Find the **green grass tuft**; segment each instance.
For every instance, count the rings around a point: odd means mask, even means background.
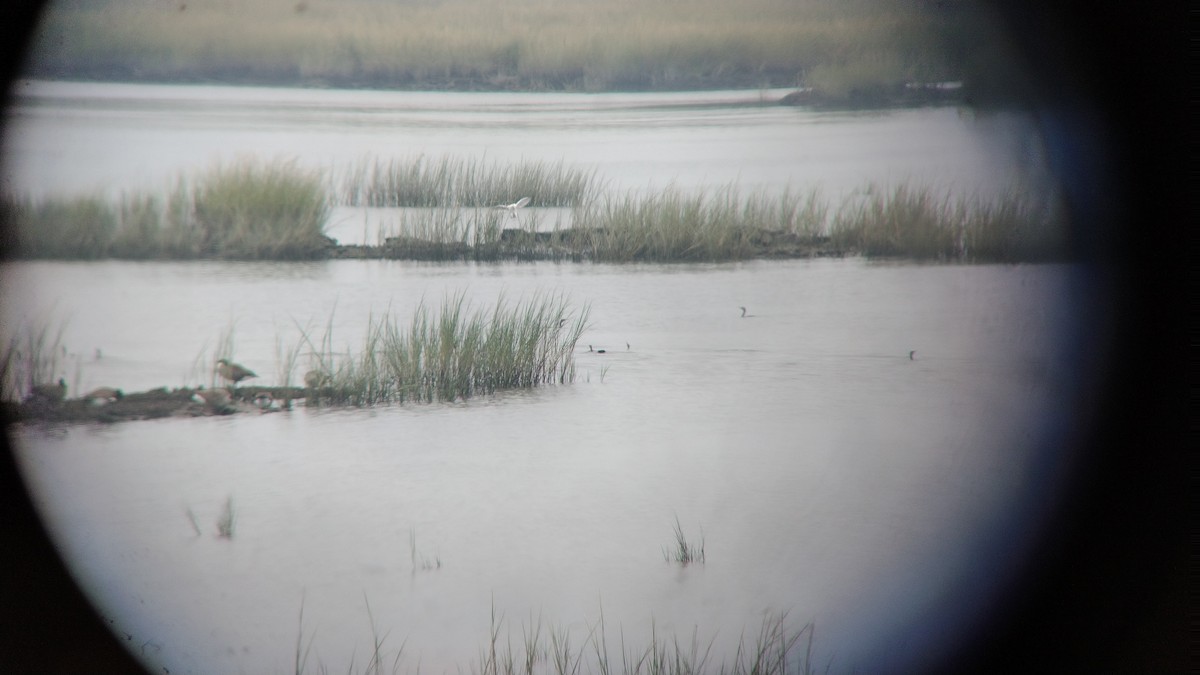
[[[319,344],[305,331],[303,341],[308,345],[313,369],[328,376],[327,384],[311,392],[311,402],[359,405],[413,401],[423,402],[452,401],[514,388],[525,388],[573,381],[575,372],[573,355],[576,343],[587,324],[588,307],[575,312],[561,296],[538,295],[527,301],[511,305],[501,297],[491,309],[469,309],[462,294],[446,297],[436,312],[421,303],[407,326],[400,325],[389,315],[371,319],[360,351],[336,355],[332,350],[332,317]]]

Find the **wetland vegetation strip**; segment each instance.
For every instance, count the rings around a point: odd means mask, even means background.
[[[488,208],[507,203],[519,196],[528,197],[533,207],[569,207],[587,203],[602,187],[595,172],[558,163],[527,160],[510,165],[474,159],[445,156],[438,158],[420,156],[406,160],[364,159],[344,171],[337,188],[339,203],[350,206],[387,207],[443,207]]]
[[[1005,44],[984,4],[974,1],[897,3],[827,0],[798,3],[788,0],[692,1],[683,13],[676,4],[618,0],[603,3],[546,3],[533,0],[419,3],[383,3],[372,0],[271,0],[235,7],[219,0],[134,5],[116,0],[95,0],[85,3],[54,3],[48,6],[26,67],[28,74],[41,78],[157,82],[211,82],[436,90],[613,91],[802,87],[808,102],[838,105],[887,105],[921,90],[904,86],[916,82],[964,81],[977,99],[1006,83]]]
[[[331,185],[325,174],[284,160],[269,162],[248,159],[177,179],[165,195],[127,192],[114,202],[97,195],[37,198],[5,194],[0,203],[7,227],[6,255],[29,259],[249,259],[280,260],[360,258],[448,261],[542,260],[616,262],[685,262],[857,255],[951,261],[1024,262],[1067,258],[1063,217],[1053,200],[1016,185],[992,200],[957,198],[932,186],[904,182],[892,188],[868,185],[833,208],[817,189],[743,193],[736,184],[701,192],[668,187],[658,191],[605,192],[597,174],[561,165],[525,162],[506,167],[468,160],[419,158],[403,163],[366,160]],[[379,225],[378,244],[340,244],[325,234],[331,206],[339,201],[356,204],[420,205],[401,209],[398,223]],[[529,214],[544,206],[571,205],[548,225]],[[495,208],[520,196],[530,198],[530,206],[517,211]]]
[[[332,315],[323,335],[314,335],[300,326],[301,338],[282,362],[282,386],[184,387],[100,396],[93,393],[81,396],[65,384],[66,367],[59,355],[67,352],[51,326],[27,327],[10,338],[0,368],[3,379],[2,411],[6,420],[37,420],[59,422],[110,422],[178,416],[226,415],[241,412],[273,412],[292,408],[297,399],[311,406],[365,406],[389,403],[453,401],[504,390],[574,382],[575,374],[574,354],[579,337],[588,325],[589,307],[575,308],[561,295],[537,294],[524,301],[511,303],[501,296],[491,307],[469,307],[461,293],[445,298],[436,310],[420,303],[407,326],[387,314],[370,318],[363,344],[358,351],[334,352]],[[304,379],[306,387],[288,386],[301,354],[306,354],[310,368]],[[233,356],[231,331],[224,331],[218,345],[217,354]],[[55,396],[39,395],[40,388],[52,386]],[[43,383],[58,376],[61,387]]]

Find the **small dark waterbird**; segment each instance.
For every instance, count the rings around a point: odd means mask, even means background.
[[[741,312],[741,318],[750,318],[755,316],[755,315],[747,313],[747,308],[744,306],[740,306]]]
[[[915,360],[915,350],[910,350],[908,356],[910,360]]]
[[[258,377],[256,373],[245,367],[239,364],[233,363],[226,359],[220,359],[217,363],[217,373],[223,378],[231,382],[236,387],[237,383],[244,379]]]
[[[511,217],[516,218],[516,210],[523,208],[529,204],[531,200],[529,197],[524,197],[519,200],[511,204],[494,206],[493,209],[500,209],[509,211]]]
[[[589,350],[587,351],[602,354],[606,353],[605,349],[594,350],[592,345],[589,345]]]

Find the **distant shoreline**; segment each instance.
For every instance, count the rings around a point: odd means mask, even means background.
[[[727,91],[755,92],[790,88],[776,85],[758,85],[739,80],[695,82],[695,86],[630,88],[598,91],[568,88],[519,87],[510,84],[498,85],[482,80],[455,80],[422,82],[404,86],[393,86],[380,82],[344,81],[276,81],[252,79],[234,80],[202,78],[185,78],[172,81],[130,78],[114,79],[65,75],[26,74],[25,80],[59,83],[148,85],[155,86],[212,86],[361,91],[460,93],[498,93],[627,94]],[[833,110],[894,109],[929,106],[978,105],[970,90],[960,82],[944,82],[932,83],[910,82],[898,85],[866,87],[854,90],[845,95],[832,95],[809,88],[794,88],[782,97],[762,100],[761,105],[778,105]]]
[[[684,17],[673,3],[545,3],[529,0],[494,2],[381,3],[370,0],[344,0],[336,4],[282,1],[235,5],[197,0],[185,3],[129,3],[116,0],[93,0],[87,3],[56,3],[48,9],[32,43],[23,76],[42,79],[165,84],[211,84],[402,91],[611,93],[794,89],[784,104],[856,109],[961,102],[990,105],[1019,97],[1020,76],[1004,57],[1004,36],[972,0],[884,5],[826,0],[798,4],[791,0],[695,0]],[[962,82],[952,90],[936,83]]]

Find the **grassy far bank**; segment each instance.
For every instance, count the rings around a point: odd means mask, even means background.
[[[980,0],[921,1],[901,0],[662,0],[650,3],[639,0],[441,0],[262,0],[252,3],[230,3],[223,0],[174,0],[139,4],[112,0],[59,0],[46,9],[25,73],[39,78],[163,82],[208,82],[446,90],[553,90],[594,91],[785,87],[810,87],[831,103],[880,102],[908,82],[962,81],[975,93],[998,91],[1014,82],[1004,42]]]
[[[657,192],[616,194],[604,191],[597,175],[558,165],[528,162],[514,167],[487,166],[477,162],[418,158],[407,162],[361,163],[338,182],[289,162],[266,163],[248,160],[177,180],[166,194],[136,193],[122,195],[115,203],[98,196],[33,198],[2,196],[0,209],[7,227],[3,249],[8,256],[30,259],[246,259],[289,260],[343,257],[443,260],[562,260],[620,262],[730,261],[755,258],[862,255],[950,261],[1013,262],[1065,259],[1062,218],[1052,203],[1039,202],[1017,186],[996,200],[953,199],[932,187],[904,183],[888,189],[870,185],[833,209],[817,190],[743,193],[735,184],[700,194],[669,188]],[[337,204],[411,207],[403,216],[399,233],[379,246],[340,246],[323,233],[331,206]],[[540,232],[528,221],[486,206],[522,194],[531,198],[531,207],[570,206],[571,224]]]

